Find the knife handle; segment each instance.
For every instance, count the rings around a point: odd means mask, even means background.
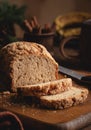
[[[83,76],[81,79],[82,81],[89,82],[91,83],[91,75],[87,76]]]

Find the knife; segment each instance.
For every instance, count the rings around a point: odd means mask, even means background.
[[[59,72],[65,74],[70,77],[83,83],[86,83],[91,85],[91,75],[85,76],[87,75],[80,74],[68,68],[61,66],[59,66]]]

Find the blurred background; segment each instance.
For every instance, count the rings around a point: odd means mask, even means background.
[[[37,17],[38,17],[38,19],[40,23],[40,24],[44,24],[48,22],[53,22],[55,18],[59,15],[61,15],[65,14],[69,12],[79,11],[86,12],[91,12],[91,0],[8,0],[11,4],[15,4],[20,5],[18,6],[25,5],[27,7],[26,12],[26,14],[25,12],[27,18],[28,18],[34,15]]]
[[[8,24],[8,22],[10,22],[9,27],[5,27],[9,25],[5,25],[2,30],[2,27],[0,27],[1,31],[4,32],[4,36],[5,41],[10,42],[15,41],[16,38],[18,38],[22,39],[26,30],[26,29],[23,28],[22,24],[24,20],[25,19],[26,19],[30,20],[32,16],[36,16],[39,23],[42,26],[47,23],[50,23],[52,25],[55,20],[58,16],[61,16],[71,12],[84,12],[91,13],[91,0],[0,0],[0,7],[2,4],[2,2],[8,2],[9,8],[7,8],[7,4],[5,9],[5,6],[1,7],[0,12],[1,12],[0,15],[1,22],[0,24],[3,25],[6,20],[6,23],[4,24]],[[11,26],[13,22],[14,26],[15,24],[15,32],[14,31]],[[15,12],[12,7],[12,9],[8,9],[15,5],[16,7]],[[2,43],[3,39],[3,34],[0,34],[1,38],[0,39]],[[15,37],[10,37],[12,36],[10,35],[15,33],[17,34],[15,35],[17,36]],[[7,28],[7,30],[11,30],[11,32],[5,30],[4,28]],[[10,34],[5,40],[5,38],[7,34]],[[21,9],[22,6],[25,6],[26,8]],[[3,18],[5,20],[2,20],[2,16]],[[10,40],[6,40],[9,38],[10,38]],[[19,8],[20,8],[20,10],[16,9]],[[5,19],[9,18],[8,19],[8,20]],[[6,13],[5,11],[6,9]],[[20,25],[21,23],[21,27]],[[16,24],[17,23],[19,24]],[[5,31],[2,31],[3,30]]]

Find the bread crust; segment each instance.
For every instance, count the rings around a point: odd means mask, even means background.
[[[45,47],[40,44],[32,42],[28,42],[23,41],[19,42],[14,42],[7,45],[1,49],[0,54],[4,54],[5,56],[5,54],[10,55],[13,59],[14,56],[17,57],[17,55],[21,55],[26,54],[26,55],[33,54],[40,56],[43,56],[48,58],[51,59],[54,64],[58,67],[58,64],[57,63],[46,49]]]
[[[48,99],[51,97],[49,96],[41,96],[40,98],[40,102],[41,106],[52,109],[62,109],[69,108],[69,107],[77,105],[83,103],[87,98],[88,94],[88,90],[84,88],[80,88],[72,87],[71,89],[67,91],[62,93],[61,95],[60,93],[61,99],[60,97],[56,99],[55,100],[55,95],[52,96],[52,99]],[[62,97],[63,94],[64,96],[64,93],[68,94],[66,93],[71,92],[69,96],[65,97],[65,96]],[[79,93],[76,93],[77,88],[79,91]],[[71,91],[73,88],[73,92]],[[56,95],[57,96],[60,94]]]
[[[17,89],[19,94],[21,93],[23,96],[37,96],[37,97],[45,95],[52,95],[56,94],[69,90],[72,86],[72,82],[71,78],[64,78],[62,79],[49,82],[43,83],[32,85],[19,86]]]

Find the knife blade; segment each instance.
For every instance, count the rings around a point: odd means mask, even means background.
[[[80,74],[71,69],[61,66],[59,66],[59,72],[67,75],[68,76],[81,82],[86,83],[91,85],[91,75],[87,75],[89,76],[81,74]]]

